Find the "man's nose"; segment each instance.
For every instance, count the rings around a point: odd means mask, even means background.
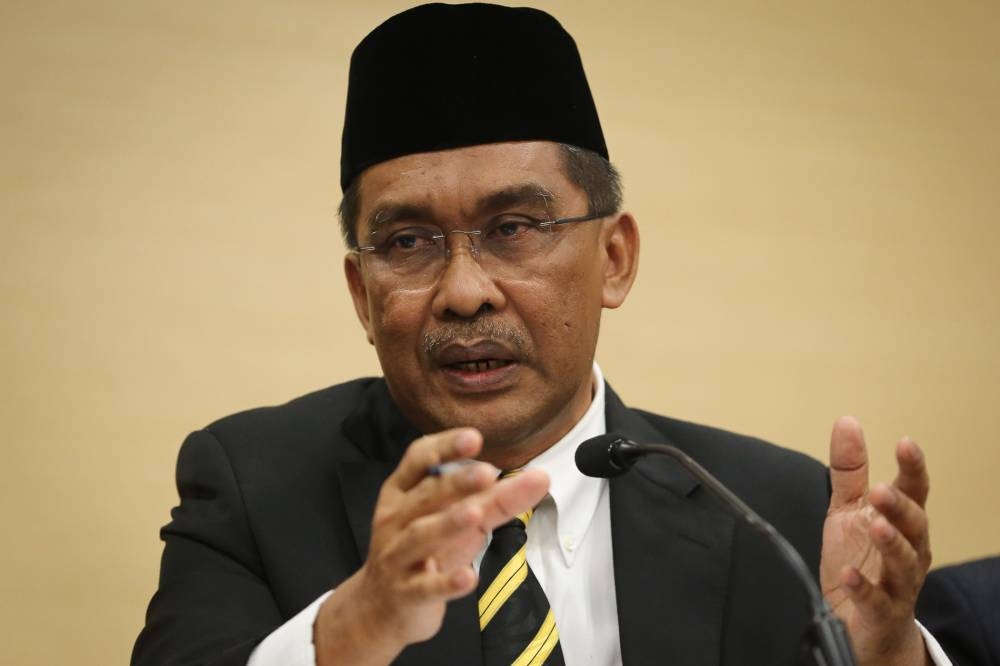
[[[477,236],[462,231],[448,238],[448,250],[444,268],[439,280],[432,306],[435,315],[442,318],[453,316],[464,318],[471,318],[481,311],[485,305],[494,310],[501,309],[505,304],[505,296],[480,262],[480,254],[476,244]]]

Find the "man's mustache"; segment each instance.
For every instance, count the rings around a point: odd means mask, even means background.
[[[520,328],[494,318],[480,318],[471,321],[447,323],[424,335],[422,348],[425,354],[432,358],[441,350],[453,343],[465,343],[473,340],[500,343],[517,353],[522,358],[528,345],[526,333]]]

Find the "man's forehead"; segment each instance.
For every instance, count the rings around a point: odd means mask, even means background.
[[[472,215],[512,205],[533,204],[548,209],[584,194],[566,177],[563,159],[558,145],[550,142],[518,142],[501,144],[492,144],[403,156],[371,167],[360,176],[361,221],[373,222],[387,211],[407,206]]]
[[[377,164],[366,169],[362,174],[367,181],[372,181],[374,175],[396,179],[415,176],[444,177],[467,173],[469,169],[477,169],[481,173],[500,173],[513,170],[522,170],[544,172],[561,171],[563,164],[559,145],[549,141],[516,141],[474,145],[450,149],[407,154]]]

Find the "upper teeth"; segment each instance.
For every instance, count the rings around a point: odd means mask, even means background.
[[[498,368],[505,364],[507,361],[497,360],[484,360],[482,361],[469,361],[456,364],[460,369],[467,371],[474,371],[481,372]]]

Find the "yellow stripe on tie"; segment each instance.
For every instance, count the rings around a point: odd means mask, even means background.
[[[517,519],[519,519],[526,528],[533,514],[533,509],[529,509],[522,513],[517,515]]]
[[[559,641],[559,637],[552,610],[550,609],[537,633],[524,650],[511,665],[513,666],[542,666]]]
[[[486,626],[501,607],[527,578],[528,569],[525,557],[525,548],[523,545],[508,562],[480,597],[478,603],[481,631]]]

